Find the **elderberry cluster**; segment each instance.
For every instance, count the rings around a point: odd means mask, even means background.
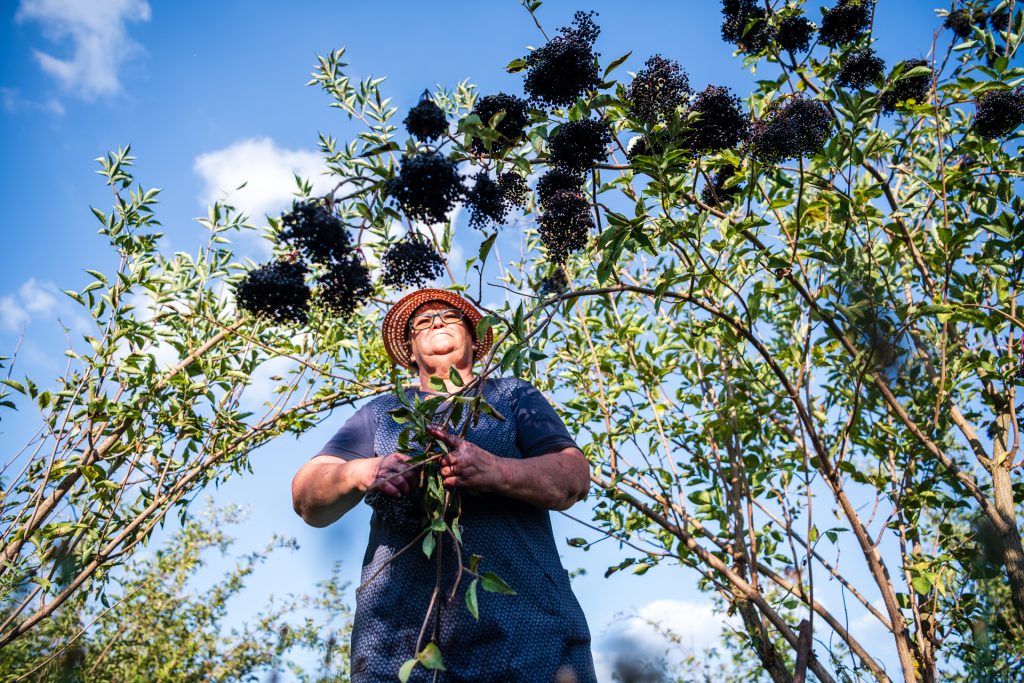
[[[884,113],[891,113],[895,111],[897,103],[912,99],[921,104],[926,100],[932,84],[932,74],[928,62],[923,59],[910,59],[902,62],[901,77],[895,80],[891,80],[887,83],[886,88],[881,97],[881,106]],[[918,67],[929,67],[928,72],[913,76],[906,76],[911,70]]]
[[[692,92],[687,75],[678,62],[664,58],[660,55],[654,55],[647,60],[644,68],[638,72],[627,90],[627,95],[633,116],[648,126],[652,126],[658,122],[669,119],[679,106],[685,104]]]
[[[462,198],[464,191],[461,178],[454,162],[438,152],[429,151],[403,158],[399,173],[387,182],[385,190],[387,194],[395,199],[408,216],[414,219],[431,224],[443,223],[447,221],[448,215],[458,201]]]
[[[964,39],[971,37],[975,26],[984,26],[987,17],[985,12],[979,9],[959,8],[949,13],[944,22],[943,26],[951,31],[957,38]]]
[[[797,96],[782,101],[775,101],[762,119],[755,124],[751,138],[751,151],[754,158],[765,164],[775,164],[787,159],[792,159],[813,154],[821,150],[827,141],[832,128],[832,118],[827,108],[822,102]]]
[[[501,138],[492,144],[492,150],[496,153],[512,148],[525,139],[525,129],[529,123],[528,103],[523,99],[516,96],[503,93],[488,95],[479,99],[470,113],[478,116],[484,125],[489,125],[490,121],[498,114],[503,114],[502,118],[496,123],[495,130],[501,134]],[[479,138],[473,138],[471,148],[478,153],[486,152],[486,142]]]
[[[347,319],[374,292],[369,270],[357,252],[353,252],[331,265],[319,279],[318,301],[323,306],[343,319]]]
[[[606,124],[599,120],[591,119],[578,120],[561,124],[548,141],[550,161],[555,165],[571,171],[581,172],[605,160],[608,156],[607,145],[612,142],[612,136]]]
[[[881,79],[884,73],[884,61],[875,55],[873,48],[868,47],[848,54],[842,59],[839,72],[836,77],[836,82],[841,86],[857,90],[861,90]]]
[[[541,240],[552,261],[557,264],[563,264],[570,253],[577,251],[586,245],[589,232],[594,226],[590,205],[580,191],[563,191],[554,192],[546,201],[543,214],[538,219]]]
[[[711,177],[709,182],[703,188],[701,194],[701,199],[704,204],[714,207],[719,207],[732,200],[733,197],[739,193],[741,189],[739,185],[734,185],[728,188],[725,187],[726,182],[736,174],[736,168],[730,164],[721,168]]]
[[[410,135],[421,142],[430,142],[443,136],[448,130],[447,120],[444,111],[426,95],[415,106],[411,108],[403,122]]]
[[[597,55],[592,51],[600,30],[592,19],[594,12],[575,12],[572,27],[561,27],[559,34],[525,57],[527,72],[524,82],[524,89],[533,103],[541,107],[566,107],[572,105],[579,96],[599,85],[600,81],[597,64]]]
[[[293,322],[304,322],[307,318],[309,308],[310,290],[304,279],[308,269],[304,263],[279,260],[258,267],[246,274],[236,288],[236,300],[239,307],[257,316],[264,315],[276,323]]]
[[[411,234],[389,247],[381,258],[381,265],[383,272],[381,279],[382,284],[400,289],[407,287],[421,286],[433,280],[442,274],[444,261],[431,244],[418,235]]]
[[[426,517],[422,508],[422,502],[423,494],[421,489],[417,488],[408,495],[402,496],[389,496],[380,491],[373,491],[367,494],[364,498],[365,503],[373,509],[378,521],[387,527],[410,533],[420,532],[423,528]]]
[[[767,20],[767,11],[754,0],[723,0],[722,5],[723,23],[721,27],[721,33],[723,40],[733,44],[745,52],[752,53],[760,52],[770,43],[773,37],[773,32]]]
[[[825,11],[821,21],[820,36],[820,41],[827,46],[834,47],[857,40],[865,34],[871,28],[872,12],[875,0],[839,0],[833,8]]]
[[[733,148],[748,138],[750,129],[750,122],[742,112],[739,99],[726,87],[711,85],[697,95],[689,111],[698,114],[699,118],[691,122],[690,130],[684,145],[696,155],[713,153],[725,149]]]
[[[302,202],[295,202],[291,211],[281,216],[283,228],[280,233],[280,240],[292,246],[310,260],[319,264],[331,262],[341,257],[349,251],[351,247],[349,236],[342,221],[322,204],[314,200],[309,200]]]
[[[469,226],[482,230],[485,229],[489,222],[504,224],[509,210],[516,206],[525,205],[527,189],[525,180],[515,172],[501,173],[495,181],[486,171],[480,171],[475,177],[473,187],[467,192],[466,202],[470,210]]]
[[[1009,7],[1003,7],[1005,8],[990,13],[988,17],[989,23],[992,29],[996,31],[1003,32],[1008,32],[1011,24],[1011,17]]]
[[[536,291],[540,296],[549,296],[560,295],[568,290],[569,283],[566,275],[564,269],[560,267],[556,267],[552,272],[541,280]]]
[[[790,15],[780,20],[777,31],[777,42],[781,48],[794,53],[807,51],[815,30],[811,21],[803,16]]]
[[[538,179],[535,189],[539,204],[543,207],[547,205],[548,201],[559,192],[570,192],[581,193],[584,180],[582,175],[563,168],[555,167],[546,172]]]
[[[1002,137],[1011,133],[1024,123],[1024,89],[1018,88],[1014,90],[1006,90],[990,91],[981,96],[977,102],[973,129],[981,137],[992,139]]]

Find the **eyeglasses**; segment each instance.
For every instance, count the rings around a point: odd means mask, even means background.
[[[440,311],[413,316],[409,321],[409,329],[413,331],[420,331],[431,327],[434,323],[435,318],[440,317],[442,322],[446,324],[452,324],[462,321],[465,317],[465,313],[456,309],[446,309]]]

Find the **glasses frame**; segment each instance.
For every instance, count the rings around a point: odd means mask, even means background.
[[[439,316],[446,325],[462,322],[467,318],[465,311],[455,308],[450,308],[437,311],[420,313],[410,317],[407,323],[407,329],[409,333],[422,331],[433,327],[435,321]],[[417,328],[413,326],[413,321],[418,318],[423,318],[429,316],[430,320],[428,324],[422,327]],[[443,320],[443,316],[449,313],[454,313],[458,315],[458,321],[454,320],[449,322]]]

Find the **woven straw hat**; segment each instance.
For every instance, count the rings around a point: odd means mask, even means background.
[[[428,288],[418,290],[407,295],[394,304],[385,316],[382,323],[382,335],[385,348],[391,359],[398,365],[409,368],[413,362],[408,345],[407,328],[409,318],[418,307],[426,303],[435,301],[447,304],[464,312],[472,334],[475,339],[477,326],[483,316],[473,304],[455,292],[439,289]],[[493,342],[492,330],[488,329],[484,337],[474,341],[474,361],[482,358],[489,350]]]

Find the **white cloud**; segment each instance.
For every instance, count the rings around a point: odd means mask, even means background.
[[[44,316],[54,312],[58,299],[61,294],[56,286],[50,282],[38,282],[35,278],[31,278],[22,284],[17,293],[0,296],[0,329],[10,332],[20,331],[24,325],[28,324],[33,317]]]
[[[57,80],[64,89],[88,100],[120,92],[119,69],[124,63],[141,52],[142,48],[127,35],[126,22],[149,21],[151,14],[147,0],[22,0],[16,15],[17,22],[34,21],[41,24],[45,35],[53,42],[71,41],[71,57],[63,59],[39,50],[34,50],[34,55],[43,70]]]
[[[46,100],[36,101],[24,97],[18,89],[3,87],[0,90],[0,102],[7,113],[15,113],[25,111],[42,111],[60,115],[64,114],[64,108],[58,100],[51,98]]]
[[[265,215],[281,211],[289,206],[297,189],[294,174],[312,182],[314,194],[326,194],[337,184],[337,180],[324,175],[326,167],[318,151],[281,149],[269,138],[252,138],[233,143],[227,147],[200,155],[194,161],[194,169],[204,182],[199,200],[204,206],[228,198],[229,203],[252,219],[261,220]]]

